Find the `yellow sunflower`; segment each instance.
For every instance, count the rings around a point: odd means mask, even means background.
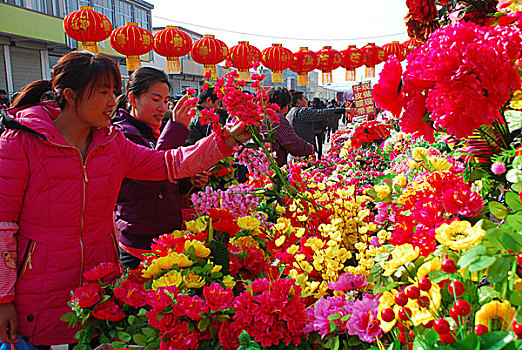
[[[492,321],[496,321],[502,325],[502,330],[508,331],[507,330],[511,329],[516,312],[515,308],[512,307],[509,301],[505,300],[502,304],[499,300],[495,300],[483,305],[480,310],[476,312],[475,319],[475,325],[483,325],[489,328],[490,327],[489,322]]]
[[[467,221],[454,221],[449,224],[444,223],[435,230],[435,238],[441,244],[454,250],[466,250],[478,244],[487,232],[477,225],[473,226]]]

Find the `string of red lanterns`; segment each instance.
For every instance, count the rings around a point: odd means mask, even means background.
[[[167,72],[182,72],[179,58],[190,53],[193,60],[198,63],[203,64],[205,73],[210,72],[212,78],[216,79],[216,64],[229,60],[230,66],[239,70],[240,79],[250,81],[249,69],[253,67],[254,62],[259,62],[272,71],[272,82],[283,82],[282,70],[289,69],[298,74],[298,86],[308,85],[308,72],[317,69],[321,70],[323,83],[332,83],[332,70],[342,67],[346,69],[346,81],[356,81],[355,69],[365,65],[365,77],[375,77],[375,66],[393,55],[400,61],[404,60],[408,54],[423,44],[414,38],[403,43],[395,41],[380,47],[370,43],[359,49],[351,44],[346,50],[338,51],[327,45],[316,53],[303,46],[295,53],[279,44],[274,44],[262,51],[245,41],[240,42],[229,50],[226,44],[212,35],[206,35],[193,43],[189,35],[173,26],[169,26],[153,35],[146,29],[139,27],[137,23],[129,22],[124,26],[112,30],[112,26],[107,17],[88,6],[81,6],[79,10],[70,13],[64,19],[64,30],[69,37],[82,43],[82,48],[97,54],[98,52],[97,42],[105,40],[110,36],[110,42],[115,51],[127,57],[127,71],[133,71],[141,67],[140,56],[153,50],[159,55],[167,58]]]

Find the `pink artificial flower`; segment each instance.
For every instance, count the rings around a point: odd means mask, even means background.
[[[367,286],[368,283],[363,275],[354,275],[348,272],[339,276],[336,282],[328,282],[328,286],[331,290],[342,291],[348,291],[356,289],[361,289]]]
[[[194,95],[196,94],[196,90],[193,88],[187,88],[186,93],[186,94],[190,95]]]
[[[491,166],[491,170],[494,174],[499,175],[500,175],[506,172],[506,165],[502,162],[493,162]]]
[[[374,86],[373,95],[377,106],[389,111],[396,117],[399,117],[402,107],[400,99],[400,90],[402,75],[402,67],[396,56],[391,56],[385,64],[380,74],[378,83]]]
[[[350,302],[347,308],[348,312],[351,316],[346,323],[346,327],[348,334],[358,336],[362,341],[370,343],[374,341],[382,335],[382,331],[380,327],[380,322],[377,316],[379,303],[377,299],[365,295],[362,300],[357,300],[353,302]]]

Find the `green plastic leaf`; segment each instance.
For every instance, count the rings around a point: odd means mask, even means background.
[[[76,319],[76,314],[73,312],[68,312],[60,318],[61,321],[71,323]]]
[[[511,266],[511,262],[509,258],[505,257],[500,257],[496,259],[496,260],[490,267],[488,271],[488,281],[492,283],[497,283],[503,281],[505,278],[505,273],[509,270]]]
[[[511,189],[516,192],[519,193],[522,191],[522,182],[516,182],[518,183],[514,183],[511,185]]]
[[[239,342],[240,344],[245,346],[249,344],[251,340],[251,338],[247,331],[243,330],[239,337]]]
[[[478,260],[480,256],[487,255],[487,251],[485,247],[481,245],[476,246],[471,248],[462,255],[458,262],[459,269],[462,269],[468,266]]]
[[[480,337],[480,341],[482,346],[482,348],[490,350],[499,350],[503,348],[510,343],[515,341],[515,334],[507,332],[499,331],[494,332],[489,332],[485,334]]]
[[[122,349],[127,347],[127,344],[124,343],[120,341],[115,341],[111,343],[113,344],[112,345],[113,349]]]
[[[147,344],[148,343],[147,339],[143,334],[139,333],[138,333],[133,336],[133,342],[137,345],[143,346]]]
[[[520,197],[517,193],[513,192],[506,192],[505,195],[505,200],[507,205],[514,211],[518,211],[522,210],[522,204],[520,198]]]
[[[129,325],[134,325],[138,322],[138,318],[134,315],[129,315],[128,320]]]
[[[507,225],[508,225],[517,231],[521,231],[522,229],[522,212],[517,213],[512,215],[508,215],[506,218],[506,221]]]
[[[123,331],[119,331],[118,333],[117,331],[117,336],[120,341],[127,343],[132,339],[131,335],[128,333]]]
[[[498,202],[494,201],[492,201],[488,203],[488,207],[491,213],[496,217],[500,219],[504,219],[509,213],[509,209],[502,204]]]
[[[510,298],[509,298],[512,305],[522,306],[522,290],[518,290],[520,291],[517,291],[512,294],[511,294]]]
[[[513,169],[522,170],[522,156],[516,156],[513,161],[512,165]]]
[[[480,288],[478,288],[478,293],[480,304],[483,304],[500,297],[500,292],[499,292],[492,287],[490,286],[484,286]]]
[[[141,329],[144,335],[150,338],[156,338],[157,336],[157,334],[155,330],[150,327],[145,327]]]
[[[492,265],[496,260],[494,257],[485,256],[480,258],[475,262],[469,266],[469,271],[472,272],[480,271],[485,269]]]

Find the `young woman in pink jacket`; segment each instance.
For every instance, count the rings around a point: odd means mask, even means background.
[[[42,347],[76,342],[73,337],[77,330],[69,327],[59,318],[70,310],[67,305],[71,291],[83,284],[83,273],[102,262],[118,262],[117,242],[114,234],[113,211],[123,178],[154,181],[177,179],[194,175],[209,168],[222,158],[232,154],[232,147],[236,142],[232,136],[226,138],[210,135],[193,146],[161,151],[137,145],[129,140],[109,123],[115,103],[115,91],[121,90],[121,79],[118,67],[110,58],[83,52],[71,52],[60,59],[54,67],[52,87],[57,103],[38,102],[45,91],[34,86],[25,88],[3,118],[4,130],[0,137],[0,250],[4,261],[0,261],[0,340],[5,343],[16,342],[16,334],[26,337],[32,344]],[[237,127],[231,131],[237,140],[246,141],[250,136],[244,129]]]

